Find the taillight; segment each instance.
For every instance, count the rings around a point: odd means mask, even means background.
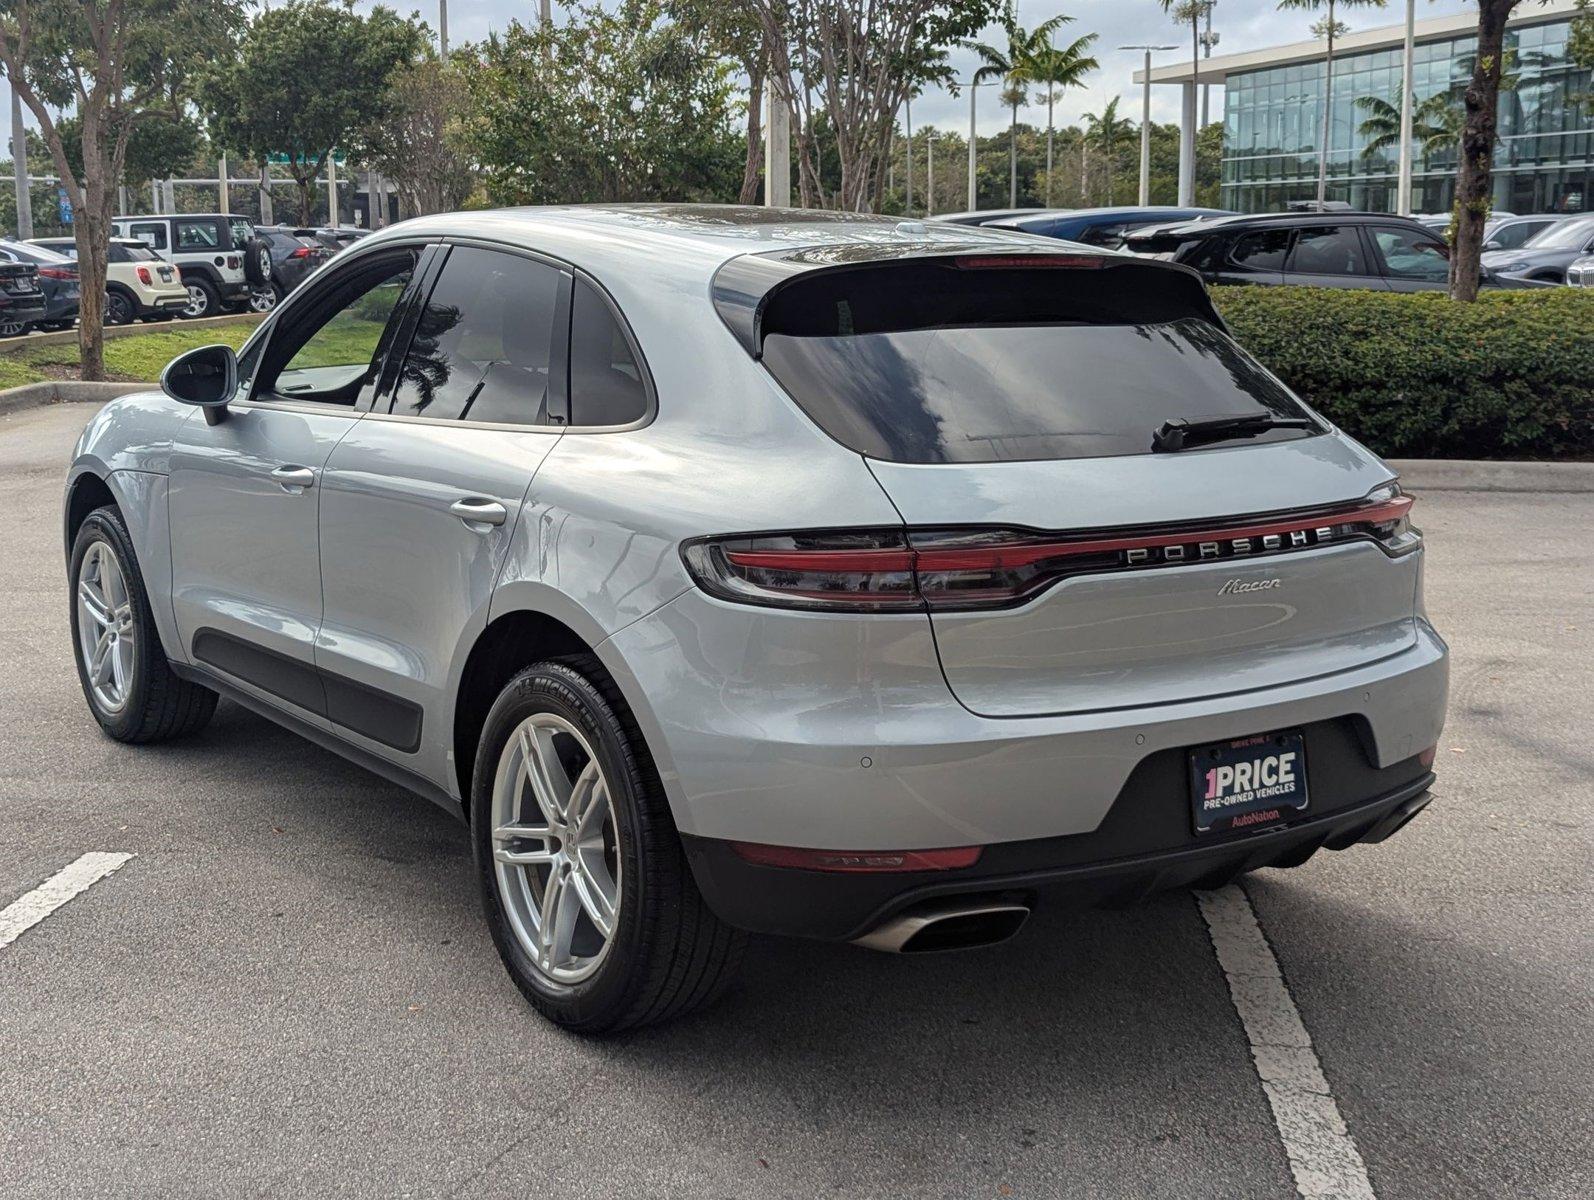
[[[228,255],[226,258],[226,266],[230,269],[235,269],[239,267],[241,263],[241,259],[236,255]]]
[[[312,251],[307,247],[301,247],[292,251],[287,257],[297,259],[304,259],[310,257]]]
[[[981,856],[982,847],[976,846],[907,851],[838,851],[738,842],[733,842],[732,849],[744,861],[761,866],[849,873],[888,873],[961,869],[974,865]]]
[[[37,271],[38,277],[60,281],[77,279],[78,273],[75,268],[58,266],[40,266]]]
[[[148,285],[152,285],[152,277],[150,271],[145,266],[137,266],[136,271],[137,277],[142,284]]]
[[[697,583],[710,594],[737,602],[812,610],[886,612],[997,609],[1020,604],[1062,580],[1074,576],[1251,559],[1354,541],[1373,541],[1392,557],[1409,553],[1421,546],[1421,535],[1408,521],[1413,500],[1390,483],[1353,505],[1273,517],[1062,535],[1009,529],[868,529],[696,539],[683,545],[683,559]]]

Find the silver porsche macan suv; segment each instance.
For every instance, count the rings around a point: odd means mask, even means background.
[[[1011,936],[1035,903],[1114,904],[1388,837],[1426,805],[1447,693],[1447,650],[1423,613],[1421,537],[1391,470],[1303,404],[1231,340],[1196,274],[1180,267],[987,229],[823,213],[698,205],[457,213],[401,223],[346,250],[274,312],[239,353],[210,346],[173,361],[161,389],[109,403],[81,435],[65,492],[72,631],[89,708],[109,736],[136,744],[200,730],[223,695],[430,798],[470,825],[489,927],[512,979],[540,1011],[569,1028],[603,1032],[681,1014],[722,991],[749,930],[851,941],[898,952],[971,947]]]

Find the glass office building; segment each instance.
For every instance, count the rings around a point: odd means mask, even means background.
[[[1520,5],[1506,35],[1507,59],[1500,103],[1495,169],[1495,209],[1517,213],[1594,210],[1594,79],[1568,61],[1567,42],[1575,0]],[[1318,40],[1215,58],[1203,63],[1201,83],[1224,84],[1224,139],[1221,206],[1247,212],[1281,210],[1289,201],[1315,199],[1319,144],[1323,133],[1324,47]],[[1328,161],[1328,197],[1368,211],[1393,211],[1396,205],[1399,122],[1404,26],[1389,26],[1345,35],[1337,44]],[[1444,212],[1452,206],[1463,95],[1475,63],[1475,11],[1418,21],[1414,61],[1414,91],[1417,101],[1413,157],[1413,212]],[[1184,84],[1188,125],[1193,91],[1189,64],[1170,63],[1152,71],[1153,84]]]

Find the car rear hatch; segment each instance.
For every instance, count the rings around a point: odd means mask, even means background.
[[[1400,652],[1414,643],[1418,540],[1388,468],[1314,416],[1229,338],[1193,272],[1120,255],[968,253],[860,264],[793,277],[764,292],[740,331],[795,401],[833,437],[860,452],[903,518],[904,531],[878,531],[882,546],[902,541],[915,595],[928,610],[946,680],[961,703],[978,714],[1002,717],[1089,712],[1190,701],[1330,675]],[[768,567],[801,566],[789,555],[761,560]],[[735,305],[721,307],[734,331]]]
[[[33,264],[22,262],[0,262],[0,292],[25,302],[42,299],[37,267]]]

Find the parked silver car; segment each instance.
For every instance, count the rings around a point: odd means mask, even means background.
[[[1422,610],[1422,540],[1393,472],[1303,404],[1231,340],[1192,270],[998,231],[839,214],[670,205],[471,213],[416,219],[364,239],[290,295],[243,347],[193,350],[167,367],[162,390],[113,401],[86,428],[71,465],[64,508],[78,667],[92,714],[113,738],[141,743],[198,730],[224,695],[430,798],[470,824],[488,922],[509,973],[537,1009],[579,1031],[615,1030],[687,1011],[724,988],[748,930],[852,940],[898,952],[974,946],[1011,935],[1035,902],[1113,903],[1387,838],[1426,805],[1447,690],[1447,650]]]

